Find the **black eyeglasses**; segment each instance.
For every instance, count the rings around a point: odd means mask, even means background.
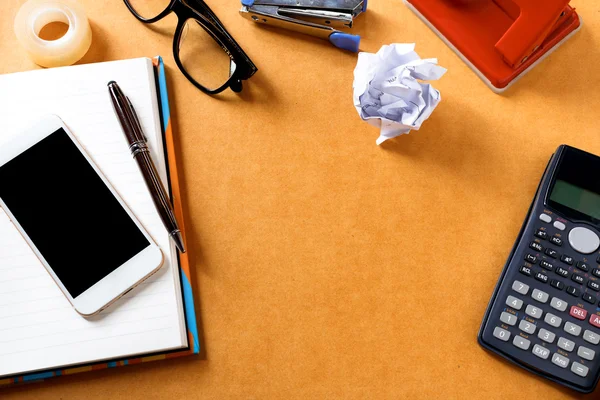
[[[137,19],[145,23],[153,23],[158,21],[173,12],[178,16],[178,22],[174,35],[173,49],[175,61],[182,72],[194,85],[204,92],[210,94],[217,94],[229,87],[235,92],[240,92],[242,88],[242,81],[251,77],[257,70],[255,65],[227,31],[221,22],[203,0],[124,0],[125,4]]]

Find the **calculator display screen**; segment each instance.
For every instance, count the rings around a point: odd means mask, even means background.
[[[0,197],[66,289],[74,299],[151,244],[85,157],[64,130],[60,128],[0,167]]]
[[[584,218],[597,222],[600,218],[600,159],[594,155],[578,150],[569,148],[564,152],[559,163],[549,197],[549,203],[558,209],[577,218]]]
[[[550,199],[558,203],[596,219],[600,219],[600,194],[591,191],[562,180],[556,180]]]

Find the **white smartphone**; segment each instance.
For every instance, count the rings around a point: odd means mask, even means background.
[[[84,316],[90,316],[99,312],[159,269],[163,262],[162,252],[58,116],[48,115],[0,149],[0,205],[78,313]]]

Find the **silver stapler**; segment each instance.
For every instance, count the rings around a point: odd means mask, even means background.
[[[242,6],[240,13],[244,18],[260,23],[288,29],[322,38],[327,39],[336,47],[355,52],[359,50],[360,36],[346,33],[337,29],[352,28],[354,18],[366,10],[368,0],[241,0]]]

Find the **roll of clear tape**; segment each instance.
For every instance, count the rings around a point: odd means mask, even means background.
[[[26,50],[33,61],[37,64],[44,67],[52,67],[72,65],[83,57],[90,47],[92,39],[91,29],[85,12],[81,5],[71,0],[28,0],[19,10],[14,21],[14,29],[18,40]],[[68,25],[68,31],[59,39],[50,41],[40,38],[39,34],[43,27],[53,22],[61,22]]]

